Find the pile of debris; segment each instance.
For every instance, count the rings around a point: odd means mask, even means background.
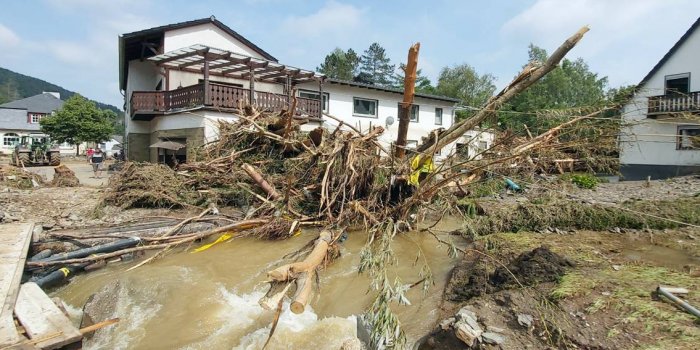
[[[23,169],[12,166],[0,166],[0,184],[8,187],[20,189],[29,189],[40,186],[45,183],[41,176]]]

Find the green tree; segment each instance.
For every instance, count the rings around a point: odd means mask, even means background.
[[[415,91],[421,93],[432,94],[436,94],[436,89],[432,84],[429,78],[423,75],[421,69],[417,69],[417,76],[415,86]],[[393,77],[393,87],[400,89],[404,89],[405,69],[405,64],[400,62],[399,67]]]
[[[586,62],[582,58],[574,60],[564,59],[560,65],[527,90],[514,97],[502,110],[499,117],[503,127],[509,128],[520,134],[525,133],[525,125],[534,132],[540,132],[550,128],[562,122],[563,119],[556,116],[566,114],[570,115],[582,110],[599,108],[607,102],[606,96],[607,77],[598,77],[598,74],[591,72]],[[531,62],[544,62],[548,57],[547,52],[543,49],[531,44],[529,48],[529,57]]]
[[[117,118],[117,114],[110,110],[101,110],[96,107],[95,103],[85,98],[78,94],[75,94],[65,102],[62,108],[53,115],[40,119],[41,130],[50,136],[55,141],[60,143],[67,142],[74,145],[84,142],[94,142],[98,143],[104,141],[109,140],[114,132],[114,122]]]
[[[349,48],[346,52],[339,48],[337,48],[325,57],[324,61],[317,69],[318,72],[322,73],[331,78],[351,81],[353,80],[358,70],[359,62],[359,58],[355,51]]]
[[[458,120],[468,117],[475,112],[472,110],[479,108],[484,105],[493,94],[496,88],[494,84],[495,78],[492,74],[478,74],[474,68],[467,63],[443,68],[440,73],[436,90],[437,94],[451,97],[459,99],[461,104],[469,109],[463,110],[457,110],[456,115]]]
[[[396,65],[391,64],[391,60],[386,55],[385,49],[377,43],[375,42],[367,49],[359,59],[360,65],[360,72],[356,78],[360,78],[363,82],[386,87],[392,86],[392,79]]]
[[[16,100],[21,98],[21,96],[17,82],[14,79],[10,78],[3,82],[0,86],[0,104]]]

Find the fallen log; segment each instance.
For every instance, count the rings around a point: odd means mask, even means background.
[[[280,199],[280,194],[276,191],[274,187],[268,183],[260,173],[252,166],[249,164],[245,163],[240,167],[268,194],[268,196],[274,200]]]
[[[290,308],[294,313],[298,314],[303,312],[310,299],[317,268],[326,260],[330,246],[333,242],[333,233],[329,230],[322,230],[311,251],[303,261],[283,265],[271,271],[267,274],[270,279],[270,288],[264,297],[260,299],[259,304],[264,308],[272,310],[286,294],[293,281],[296,286],[296,290],[292,298],[292,302]]]

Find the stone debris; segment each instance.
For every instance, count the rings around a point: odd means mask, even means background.
[[[451,317],[441,321],[439,325],[442,330],[448,330],[453,326],[456,321],[455,317]]]
[[[457,337],[461,340],[468,346],[473,347],[477,342],[483,332],[480,327],[476,324],[476,329],[471,325],[464,321],[458,321],[455,325],[455,333]]]
[[[505,338],[504,336],[497,333],[491,332],[484,332],[481,337],[482,337],[483,342],[488,344],[499,345],[504,343],[505,342]]]
[[[517,314],[517,320],[520,325],[529,329],[531,328],[534,320],[533,316],[528,314]]]

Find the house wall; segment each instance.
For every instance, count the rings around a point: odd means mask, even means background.
[[[203,79],[203,74],[183,71],[170,70],[168,73],[169,79],[169,90],[173,90],[179,87],[184,87],[198,84],[200,79]],[[260,91],[276,93],[284,93],[284,87],[282,84],[278,84],[259,82],[255,82],[254,86],[255,90]],[[235,79],[233,78],[210,75],[210,81],[217,82],[240,84],[247,89],[249,88],[249,80]]]
[[[4,154],[6,155],[13,154],[14,150],[14,146],[4,146],[4,139],[5,135],[10,134],[17,134],[20,138],[23,136],[29,136],[33,135],[42,134],[41,132],[33,131],[22,130],[2,129],[0,132],[0,154]],[[85,150],[84,143],[79,146],[73,145],[65,145],[61,144],[59,145],[60,153],[66,155],[76,155],[76,147],[80,147],[80,152]]]
[[[171,51],[185,47],[200,44],[257,58],[263,58],[262,56],[228,34],[212,23],[208,23],[200,25],[168,31],[164,33],[164,52]]]
[[[475,159],[481,159],[482,157],[481,153],[485,150],[491,148],[495,139],[495,133],[485,130],[475,129],[466,132],[460,139],[457,143],[459,145],[465,145],[468,149],[468,157]],[[482,143],[485,143],[485,147],[486,148],[482,147]]]
[[[403,99],[402,94],[379,91],[360,87],[356,87],[333,84],[325,84],[323,90],[329,94],[329,114],[365,132],[369,130],[370,126],[381,126],[385,128],[385,132],[378,139],[388,148],[396,140],[398,133],[398,105]],[[422,137],[427,137],[430,131],[440,128],[449,128],[453,121],[453,103],[417,97],[413,103],[420,106],[418,122],[410,122],[407,139],[417,141],[420,145]],[[357,116],[353,114],[353,97],[379,100],[377,118]],[[443,108],[442,125],[435,125],[435,108]],[[454,151],[454,144],[449,144],[437,158],[441,159]],[[300,84],[297,88],[318,91],[318,84]],[[330,118],[324,117],[324,125],[330,129],[334,128],[338,123]],[[393,125],[387,125],[386,121],[389,116],[394,119]]]
[[[662,178],[689,173],[700,170],[700,150],[677,150],[677,126],[682,125],[699,125],[697,121],[685,120],[681,118],[670,118],[660,115],[658,119],[647,118],[648,102],[648,97],[664,94],[665,76],[684,73],[690,73],[690,84],[689,91],[700,91],[700,62],[697,58],[700,54],[700,30],[696,30],[657,71],[644,85],[640,86],[632,99],[623,109],[623,126],[619,139],[621,171],[624,178],[629,180],[644,179],[648,176],[655,178]]]

